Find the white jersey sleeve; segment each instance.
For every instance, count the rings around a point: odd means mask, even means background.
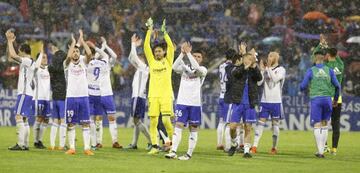
[[[225,69],[228,64],[230,63],[227,62],[225,62],[219,66],[219,71],[220,87],[220,94],[219,98],[222,99],[224,98],[224,95],[226,91],[226,83],[228,79],[227,78],[226,70]]]

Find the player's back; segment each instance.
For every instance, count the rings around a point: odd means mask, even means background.
[[[36,84],[35,91],[35,95],[36,99],[41,100],[50,100],[50,91],[51,93],[50,84],[50,75],[47,67],[43,68],[42,69],[41,67],[36,70],[35,79]]]
[[[96,59],[94,59],[90,61],[87,67],[87,75],[88,85],[89,95],[97,96],[101,95],[100,87],[101,81],[102,79],[103,81],[104,76],[102,73],[103,70],[105,70],[104,67],[106,64],[106,62]]]
[[[186,65],[188,66],[187,70],[183,71],[181,78],[178,95],[177,100],[177,104],[195,106],[201,106],[201,87],[204,81],[205,77],[206,76],[199,76],[195,70],[190,67],[192,66]],[[201,66],[200,68],[206,68],[202,66]]]
[[[85,62],[85,58],[84,56],[80,56],[79,61],[79,63],[75,64],[71,61],[68,66],[64,68],[66,76],[67,82],[67,88],[66,97],[85,97],[89,95],[88,90],[88,85],[87,72],[87,68]]]
[[[146,87],[148,80],[149,75],[149,71],[148,67],[144,69],[142,69],[138,68],[135,73],[133,77],[132,86],[132,97],[137,97],[146,98]]]
[[[109,58],[104,58],[99,60],[99,61],[103,62],[101,66],[100,73],[100,86],[101,96],[106,96],[113,95],[113,93],[111,83],[111,70],[112,66],[109,62]]]
[[[34,94],[33,90],[35,86],[34,85],[33,81],[32,81],[34,76],[35,64],[31,58],[29,57],[22,57],[21,60],[19,74],[17,89],[18,91],[18,95],[21,94],[25,94],[31,96],[35,95]]]
[[[279,77],[281,76],[281,79],[277,81],[274,81],[268,72],[265,69],[264,76],[264,86],[262,95],[261,100],[261,102],[268,103],[281,103],[282,101],[282,90],[285,80],[285,75],[286,71],[284,67],[280,66],[276,66],[278,67],[268,69],[270,72],[270,69],[275,76],[276,74],[278,78]]]
[[[229,62],[226,62],[222,63],[219,67],[219,71],[220,87],[220,94],[219,98],[222,99],[223,99],[226,91],[226,83],[228,79],[227,78],[226,69],[225,71],[226,66],[230,64]]]

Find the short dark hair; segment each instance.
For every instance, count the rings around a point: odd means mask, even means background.
[[[328,54],[333,57],[337,55],[337,49],[335,48],[329,48],[327,51]]]
[[[235,54],[231,59],[232,63],[234,63],[235,64],[237,60],[239,60],[244,57],[239,54]]]
[[[202,56],[204,60],[205,57],[205,52],[199,49],[196,49],[191,52],[193,53],[200,53]]]
[[[30,55],[31,53],[31,49],[29,45],[25,43],[22,43],[20,46],[19,50],[25,53]]]
[[[326,50],[322,49],[316,51],[315,50],[314,55],[326,55]]]
[[[232,60],[237,53],[236,52],[234,49],[229,49],[225,52],[225,56],[227,60]]]
[[[165,52],[167,48],[167,44],[163,42],[159,43],[154,44],[153,48],[152,49],[153,53],[154,52],[156,48],[160,47],[161,48],[162,48]]]

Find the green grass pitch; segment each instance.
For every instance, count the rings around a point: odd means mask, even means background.
[[[314,157],[315,147],[313,135],[311,131],[282,131],[280,135],[279,151],[278,155],[273,156],[268,154],[271,146],[271,132],[266,130],[258,148],[258,153],[254,155],[252,159],[244,159],[241,154],[237,154],[232,157],[228,157],[224,152],[215,150],[216,146],[216,130],[200,130],[199,135],[198,143],[191,160],[187,161],[169,160],[164,158],[164,153],[154,156],[147,155],[145,150],[146,142],[142,135],[138,143],[139,149],[134,151],[124,150],[118,150],[110,148],[111,143],[109,133],[107,128],[104,129],[104,148],[95,152],[95,156],[85,156],[82,152],[82,135],[79,128],[77,132],[77,154],[72,156],[65,155],[62,151],[51,151],[35,149],[31,146],[30,151],[26,152],[12,151],[8,151],[7,147],[15,144],[16,136],[16,132],[15,127],[0,127],[0,173],[14,173],[19,172],[24,173],[59,172],[86,173],[117,172],[121,173],[142,172],[172,173],[181,172],[187,173],[198,172],[210,173],[211,172],[220,173],[225,172],[230,173],[235,172],[254,173],[280,173],[284,172],[293,173],[299,172],[304,173],[314,172],[319,173],[328,173],[332,172],[341,173],[349,172],[360,173],[360,132],[342,132],[337,156],[326,154],[326,159],[319,159]],[[132,129],[127,129],[119,128],[119,142],[124,146],[130,143],[132,136]],[[188,132],[184,129],[182,141],[178,151],[179,155],[184,154],[187,148]],[[50,128],[48,128],[45,135],[44,143],[47,147],[49,143],[49,134]],[[34,141],[31,133],[30,142]]]

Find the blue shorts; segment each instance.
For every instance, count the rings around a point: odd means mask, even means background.
[[[33,100],[33,106],[32,104],[33,111],[33,115],[37,116],[41,115],[40,116],[50,117],[51,115],[51,106],[50,101],[44,100],[39,100],[38,99],[37,104],[36,106],[36,102],[37,101]]]
[[[280,103],[261,103],[260,105],[260,109],[259,118],[262,118],[269,119],[270,116],[271,118],[272,119],[283,119],[283,113],[282,104]]]
[[[104,112],[101,102],[101,96],[91,96],[90,94],[89,99],[89,106],[90,114],[91,116],[102,115],[104,114]]]
[[[51,117],[55,119],[64,119],[65,117],[65,101],[63,100],[53,100],[52,103],[52,112]]]
[[[231,111],[231,115],[230,122],[233,123],[240,123],[241,121],[244,123],[255,123],[256,121],[256,113],[255,109],[251,109],[250,106],[251,105],[239,104],[232,104]]]
[[[68,97],[70,98],[66,98],[66,106],[65,110],[66,116],[66,122],[69,123],[73,124],[80,123],[90,123],[89,103],[89,98],[87,97]]]
[[[17,95],[17,99],[15,109],[15,113],[16,115],[20,115],[24,117],[29,117],[34,114],[32,114],[32,96],[27,95],[23,94],[19,94],[21,95]]]
[[[103,112],[104,110],[107,115],[110,114],[115,114],[116,112],[114,100],[112,95],[108,95],[110,96],[101,96],[101,105]]]
[[[332,113],[332,102],[331,97],[319,97],[311,99],[310,111],[311,125],[313,125],[316,123],[318,123],[324,120],[329,121]]]
[[[190,106],[177,104],[175,110],[176,122],[180,122],[185,124],[183,125],[187,125],[188,122],[191,125],[200,125],[201,123],[201,107],[199,106]]]
[[[221,118],[225,121],[226,121],[228,116],[229,104],[225,103],[224,100],[224,99],[219,99],[218,115],[220,119]]]
[[[139,97],[133,97],[132,100],[132,105],[131,116],[142,119],[144,118],[146,109],[146,99]]]

